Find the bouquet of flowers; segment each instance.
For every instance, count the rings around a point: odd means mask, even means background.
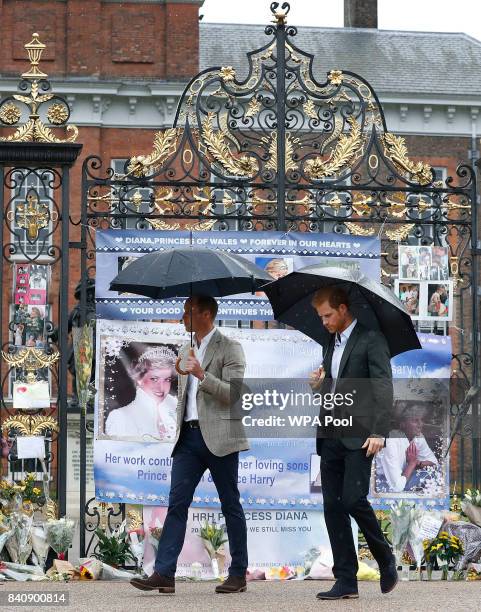
[[[142,567],[144,552],[144,532],[143,528],[139,528],[128,531],[128,535],[130,543],[130,548],[132,552],[135,559],[137,568],[141,568]]]
[[[28,558],[32,551],[32,534],[33,516],[22,512],[13,512],[10,517],[10,522],[12,529],[11,535],[6,542],[6,546],[12,562],[22,565],[26,565]]]
[[[13,529],[11,525],[10,517],[3,515],[0,511],[0,555],[9,538],[13,535]]]
[[[93,333],[92,320],[81,327],[72,327],[72,333],[76,378],[77,395],[82,413],[85,417],[88,402],[91,396],[90,383],[93,360]]]
[[[65,559],[65,554],[72,544],[76,523],[74,520],[63,517],[63,518],[55,520],[50,520],[45,523],[46,536],[48,545],[56,552],[59,559]]]
[[[424,541],[424,558],[426,563],[428,574],[428,579],[430,579],[432,570],[435,567],[442,570],[442,579],[447,581],[448,571],[449,567],[455,564],[463,552],[463,547],[459,537],[452,535],[451,536],[445,531],[441,531],[435,539]]]
[[[28,506],[34,504],[38,504],[43,502],[43,497],[42,490],[35,486],[36,475],[29,473],[19,484],[2,478],[0,481],[0,502],[4,507],[4,512],[8,513],[20,510],[22,505]]]
[[[462,509],[464,513],[469,519],[473,523],[481,527],[481,492],[478,490],[472,491],[469,489],[467,489],[461,504]]]
[[[415,512],[415,508],[413,504],[401,501],[391,507],[392,540],[393,550],[396,560],[397,565],[402,564],[402,557],[409,540],[411,524],[414,518]]]
[[[44,568],[48,553],[50,547],[47,541],[47,535],[45,527],[43,523],[34,523],[32,531],[32,545],[38,565],[43,569]]]
[[[423,520],[427,513],[426,511],[416,506],[413,506],[411,514],[411,519],[409,528],[408,545],[408,557],[413,558],[420,573],[421,571],[421,566],[424,552],[423,543],[423,537],[422,532]],[[411,563],[403,563],[403,565],[411,565]]]
[[[266,568],[265,575],[266,580],[289,580],[296,577],[296,569],[289,566],[275,566],[275,567]]]
[[[128,536],[130,543],[130,548],[136,561],[136,565],[139,570],[142,567],[144,554],[144,546],[145,534],[143,524],[143,520],[139,512],[135,510],[130,510],[127,514],[129,521],[128,530]]]
[[[155,556],[157,553],[160,538],[162,533],[162,526],[157,522],[155,526],[148,529],[148,535],[149,541],[154,549]]]
[[[99,541],[93,556],[104,563],[115,567],[125,565],[127,560],[134,560],[127,537],[126,528],[126,520],[114,530],[108,535],[105,530],[98,528],[95,531]]]
[[[203,541],[204,546],[211,560],[212,570],[215,578],[217,579],[223,571],[225,556],[223,545],[228,541],[225,535],[225,528],[223,525],[217,526],[215,522],[211,524],[207,522],[201,527],[200,536]]]

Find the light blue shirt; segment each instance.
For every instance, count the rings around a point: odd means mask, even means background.
[[[357,323],[357,319],[354,319],[350,325],[341,333],[336,333],[336,337],[334,349],[332,358],[331,367],[331,373],[333,380],[332,391],[334,391],[339,372],[339,369],[343,353],[349,338],[353,330]]]

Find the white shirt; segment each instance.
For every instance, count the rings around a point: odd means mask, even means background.
[[[354,328],[357,323],[357,319],[354,319],[350,325],[342,332],[339,334],[340,338],[340,343],[336,339],[331,364],[331,375],[333,379],[332,392],[334,390],[339,372],[339,369],[343,353],[346,346],[348,340]]]
[[[186,387],[186,407],[184,419],[185,421],[198,420],[198,416],[196,396],[199,383],[199,379],[191,374],[189,374]],[[194,344],[194,353],[201,365],[203,361],[207,347],[216,330],[215,326],[201,341],[200,346],[197,345],[197,340]]]
[[[109,436],[113,436],[126,439],[149,441],[161,440],[165,441],[174,440],[176,432],[176,412],[177,400],[169,393],[160,404],[154,398],[139,387],[136,392],[136,398],[129,404],[111,411],[105,423],[105,433]]]
[[[378,454],[376,458],[376,471],[380,474],[384,474],[391,492],[403,492],[407,482],[407,478],[401,474],[406,466],[406,451],[410,443],[409,439],[402,432],[396,431],[395,436],[386,438],[386,446]],[[438,464],[436,457],[423,436],[417,436],[414,440],[417,450],[417,456],[419,461],[429,461],[436,465]]]

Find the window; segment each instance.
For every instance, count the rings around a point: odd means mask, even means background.
[[[444,186],[447,177],[447,168],[445,167],[437,166],[433,166],[433,168],[435,175],[435,181],[442,181]]]

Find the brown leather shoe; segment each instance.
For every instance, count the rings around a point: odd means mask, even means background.
[[[235,593],[244,592],[247,590],[247,586],[245,577],[233,576],[229,575],[227,579],[223,583],[218,585],[215,590],[216,593]]]
[[[166,577],[154,572],[151,576],[145,579],[133,578],[130,582],[131,585],[140,590],[147,591],[159,590],[160,593],[175,593],[175,579],[171,577]]]

